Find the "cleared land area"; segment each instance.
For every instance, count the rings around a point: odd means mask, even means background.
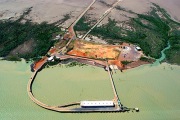
[[[121,41],[133,43],[138,45],[142,48],[146,55],[156,58],[160,58],[160,51],[167,46],[168,41],[170,38],[171,49],[166,52],[167,57],[167,61],[171,63],[175,63],[179,64],[179,39],[179,24],[169,18],[171,17],[165,13],[163,9],[153,5],[149,2],[154,2],[166,9],[170,14],[172,18],[178,20],[179,12],[179,0],[164,1],[158,0],[157,1],[153,0],[148,1],[146,0],[139,0],[133,1],[129,0],[125,0],[120,2],[118,7],[111,12],[106,19],[102,21],[98,27],[93,30],[90,34],[98,37],[97,42],[113,44],[119,43]],[[2,0],[0,3],[0,19],[4,21],[9,20],[5,25],[4,22],[1,22],[1,38],[3,42],[0,45],[1,46],[0,51],[1,56],[14,55],[25,58],[32,57],[38,57],[36,51],[40,56],[46,53],[49,48],[54,42],[50,40],[52,37],[52,33],[56,33],[60,34],[58,29],[47,26],[46,30],[43,28],[45,24],[37,24],[32,27],[32,25],[27,24],[27,20],[32,22],[42,23],[40,22],[46,21],[49,23],[54,23],[53,25],[68,27],[82,12],[92,1],[90,0],[57,0],[53,1],[45,0],[36,1],[18,0]],[[115,0],[98,0],[91,8],[85,16],[79,21],[79,25],[75,26],[77,33],[86,32],[109,7],[111,7]],[[17,24],[17,20],[25,13],[23,11],[30,7],[32,9],[30,13],[23,16],[24,19]],[[40,25],[43,35],[40,35],[39,28],[32,30],[36,25]],[[11,35],[5,39],[6,34]],[[18,27],[18,31],[12,31]],[[35,34],[39,34],[37,39]],[[5,49],[4,51],[4,46],[9,46]],[[10,28],[11,25],[11,30],[3,28]],[[41,47],[44,49],[35,49]],[[48,45],[44,45],[47,41]],[[32,34],[32,31],[37,32]],[[46,36],[45,33],[49,33]],[[43,39],[43,42],[39,42]],[[35,51],[36,54],[32,53]],[[15,44],[10,44],[14,42]]]
[[[73,50],[70,51],[66,54],[73,55],[84,57],[99,59],[117,59],[121,51],[121,50],[120,46],[111,46],[107,45],[97,44],[90,42],[79,40],[77,41],[75,41],[74,45]]]
[[[112,45],[100,44],[83,40],[74,40],[67,49],[69,49],[70,50],[66,53],[68,54],[70,58],[78,58],[83,59],[78,62],[84,62],[83,60],[85,59],[90,62],[90,61],[92,62],[91,64],[95,62],[96,63],[98,63],[105,67],[105,61],[107,60],[109,65],[111,65],[115,67],[111,69],[116,69],[116,66],[118,69],[122,70],[123,69],[127,69],[139,66],[143,64],[152,63],[152,60],[146,57],[141,50],[137,50],[137,46],[132,44],[123,43],[118,45]],[[129,63],[134,63],[132,64],[129,67]],[[59,56],[61,60],[62,57],[60,56]],[[63,57],[64,58],[67,55],[63,56]],[[94,64],[93,64],[93,65],[97,66]]]

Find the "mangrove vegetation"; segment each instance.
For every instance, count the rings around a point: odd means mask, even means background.
[[[12,19],[5,20],[1,20],[0,23],[0,57],[4,57],[10,60],[19,60],[18,57],[28,59],[33,58],[37,58],[46,54],[49,49],[54,43],[55,41],[52,40],[54,34],[61,32],[59,28],[53,24],[48,24],[47,22],[43,22],[39,24],[38,23],[34,23],[29,20],[25,19],[25,16],[29,14],[30,13],[32,8],[28,8],[17,20],[10,20]],[[22,47],[25,46],[24,48]]]
[[[157,5],[153,3],[152,2],[152,6],[151,11],[146,14],[139,14],[121,7],[117,5],[116,9],[122,11],[135,15],[136,17],[133,18],[129,17],[129,19],[130,20],[121,22],[113,19],[109,18],[108,23],[103,25],[99,26],[92,30],[90,34],[96,36],[100,37],[104,40],[108,42],[110,44],[116,44],[122,42],[126,42],[135,44],[140,46],[146,55],[157,59],[161,57],[161,51],[168,45],[168,41],[170,42],[171,48],[165,52],[167,57],[166,60],[167,62],[175,64],[180,64],[180,32],[179,27],[180,29],[180,23],[177,22],[171,19],[170,15],[162,8]],[[83,17],[77,24],[75,28],[76,31],[84,32],[90,29],[92,25],[91,26],[92,22],[89,19],[87,20],[88,17]]]

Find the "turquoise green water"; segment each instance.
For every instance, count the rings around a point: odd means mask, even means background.
[[[169,42],[168,41],[168,46],[161,51],[161,57],[160,58],[156,60],[154,64],[157,64],[164,60],[166,57],[166,56],[164,52],[169,49],[170,49],[171,46]]]
[[[0,61],[0,67],[1,65],[0,74],[0,120],[50,120],[48,119],[69,120],[69,119],[78,120],[90,119],[97,120],[108,119],[149,120],[176,120],[180,119],[180,101],[180,93],[179,95],[180,87],[180,67],[178,66],[166,64],[156,65],[147,65],[143,66],[133,69],[125,71],[122,73],[117,70],[117,74],[113,74],[114,79],[119,96],[123,105],[129,107],[137,107],[140,109],[140,113],[135,113],[131,112],[127,113],[102,113],[68,114],[55,112],[46,110],[38,106],[31,101],[28,97],[26,90],[28,80],[31,75],[29,65],[24,62],[16,62],[18,63],[4,61]],[[34,83],[33,88],[34,93],[37,99],[41,100],[41,101],[50,105],[56,105],[88,99],[89,100],[110,99],[113,97],[109,79],[108,74],[99,68],[95,68],[90,66],[84,66],[83,68],[79,67],[67,68],[63,67],[63,68],[58,67],[50,68],[44,70],[39,73]]]

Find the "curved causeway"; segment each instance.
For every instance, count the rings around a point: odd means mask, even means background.
[[[45,104],[41,102],[35,98],[32,92],[32,86],[35,78],[38,72],[39,71],[35,71],[34,73],[33,71],[33,74],[30,79],[28,83],[27,88],[28,95],[33,102],[42,107],[49,110],[58,111],[63,112],[67,112],[70,110],[67,109],[59,108],[59,106],[50,106]]]
[[[32,90],[32,86],[37,74],[42,67],[48,60],[47,56],[46,58],[45,56],[40,62],[36,64],[33,70],[34,71],[28,83],[27,88],[28,95],[32,101],[41,107],[50,110],[60,112],[67,112],[71,113],[76,112],[119,112],[124,111],[121,107],[119,98],[118,98],[111,74],[110,73],[108,63],[107,64],[109,74],[111,81],[112,86],[114,93],[114,99],[115,105],[114,107],[92,108],[81,108],[83,107],[75,108],[68,108],[69,106],[78,105],[80,106],[80,102],[77,102],[69,104],[58,106],[53,106],[47,105],[36,99],[34,95],[33,94]],[[92,0],[92,2],[83,12],[69,28],[70,32],[71,30],[74,36],[74,32],[73,28],[74,26],[90,8],[96,1],[97,0]],[[64,46],[61,50],[61,55],[66,49],[66,48],[74,38],[73,36],[68,42],[65,47]],[[114,8],[117,3],[121,1],[122,0],[119,0],[113,5],[114,6],[107,11],[111,11]],[[60,55],[61,59],[63,59],[62,56],[61,57]],[[68,59],[67,55],[65,58],[67,57]],[[87,58],[82,58],[85,59]],[[70,56],[69,58],[71,58]]]
[[[36,99],[34,95],[33,94],[32,90],[32,86],[38,72],[37,70],[35,71],[34,71],[30,79],[29,80],[27,87],[28,96],[29,96],[31,100],[39,106],[46,109],[59,112],[73,113],[76,112],[78,113],[79,111],[79,113],[84,112],[118,112],[123,111],[117,106],[116,106],[113,108],[66,108],[69,106],[76,105],[80,105],[80,102],[77,102],[65,105],[57,106],[53,106],[47,105]]]

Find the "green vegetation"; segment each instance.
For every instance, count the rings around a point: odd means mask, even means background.
[[[145,57],[141,57],[140,60],[146,62],[152,63],[154,60],[150,58]]]
[[[170,36],[169,40],[171,47],[169,50],[165,51],[166,56],[166,60],[170,63],[175,63],[179,65],[180,65],[180,31],[175,30],[175,32],[174,30]]]
[[[22,61],[20,60],[22,59],[17,56],[8,56],[6,59],[6,60],[11,61]]]
[[[130,61],[121,61],[121,62],[123,65],[127,65],[132,62]]]
[[[121,10],[137,16],[136,18],[130,18],[129,21],[123,22],[118,22],[115,20],[109,18],[109,19],[108,23],[96,28],[92,30],[90,34],[101,37],[105,40],[110,44],[113,44],[121,42],[126,42],[136,44],[141,47],[146,56],[150,56],[154,58],[160,58],[161,54],[161,52],[167,45],[169,40],[172,47],[164,53],[168,54],[167,55],[167,61],[171,63],[175,63],[180,64],[180,54],[179,50],[180,32],[179,30],[176,30],[180,27],[180,23],[177,22],[172,20],[165,10],[161,8],[157,5],[156,4],[152,4],[153,6],[151,10],[148,14],[138,14],[130,10],[127,10],[118,6],[119,7],[116,7],[117,10]],[[87,22],[86,18],[82,18],[80,22],[76,28],[77,31],[86,31],[90,29],[91,22],[87,23]],[[121,26],[123,27],[119,27],[119,24],[123,25]],[[82,29],[82,28],[86,28],[87,29]]]
[[[49,49],[54,43],[54,41],[52,41],[52,34],[60,31],[60,29],[53,24],[49,24],[45,22],[41,23],[42,24],[33,23],[29,20],[24,19],[24,17],[30,13],[31,9],[30,7],[29,9],[25,11],[23,15],[20,16],[20,18],[14,21],[12,20],[8,20],[0,21],[0,57],[5,57],[9,55],[11,51],[18,47],[20,45],[29,40],[33,40],[35,41],[34,45],[29,46],[32,50],[32,52],[24,53],[19,52],[14,56],[21,57],[22,57],[26,59],[33,58],[45,55]],[[22,20],[26,20],[26,22],[22,24]]]
[[[70,67],[79,66],[85,66],[87,65],[79,62],[74,61],[76,62],[70,62],[70,63],[66,65],[66,67]]]
[[[143,50],[145,54],[155,58],[159,58],[161,54],[160,53],[161,50],[166,46],[167,42],[169,27],[169,26],[164,23],[161,19],[154,18],[153,16],[143,15],[138,15],[138,18],[132,18],[129,22],[127,26],[132,26],[130,27],[135,28],[135,30],[127,29],[118,27],[116,21],[109,18],[109,22],[105,25],[103,25],[100,27],[94,29],[91,33],[91,34],[96,35],[101,35],[103,39],[105,39],[111,44],[113,44],[119,42],[119,40],[126,42],[129,42],[134,44],[138,44]],[[142,20],[143,20],[149,23],[149,25],[147,25],[143,24]]]
[[[77,31],[87,31],[91,28],[90,24],[92,23],[87,21],[88,17],[83,16],[77,23],[74,27],[74,30]]]
[[[140,60],[143,61],[148,62],[150,60],[146,57],[141,57]]]

